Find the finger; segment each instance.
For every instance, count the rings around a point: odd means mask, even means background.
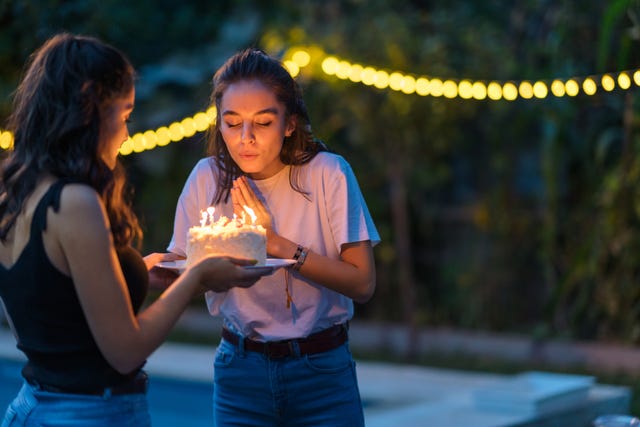
[[[146,255],[143,259],[143,260],[148,270],[152,268],[157,264],[162,261],[163,255],[164,254],[158,253],[152,253],[148,255]]]
[[[237,179],[237,188],[242,196],[243,200],[250,203],[249,207],[250,206],[255,206],[260,202],[255,193],[253,189],[248,183],[247,178],[243,176]]]
[[[242,266],[252,266],[257,264],[257,260],[255,259],[236,257],[230,256],[225,257],[231,262],[234,264]]]
[[[173,261],[181,259],[185,259],[185,257],[172,252],[167,252],[169,253],[163,253],[162,260],[163,261]]]
[[[250,207],[258,217],[261,217],[265,219],[269,217],[269,215],[265,205],[263,201],[248,183],[244,177],[243,182],[238,185],[238,189],[244,201],[244,204]]]
[[[243,275],[246,280],[251,280],[258,279],[263,276],[272,274],[274,271],[273,267],[267,266],[253,266],[255,267],[245,268]]]
[[[231,189],[231,193],[234,211],[236,215],[240,216],[244,210],[242,205],[248,205],[242,193],[236,186]]]

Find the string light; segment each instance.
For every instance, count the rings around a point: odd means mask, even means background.
[[[167,126],[163,126],[155,130],[148,130],[144,132],[135,134],[125,141],[118,152],[122,155],[128,155],[134,152],[138,153],[155,148],[165,146],[172,142],[178,142],[185,138],[191,137],[196,133],[204,131],[210,127],[215,121],[216,115],[216,111],[215,107],[211,107],[205,112],[199,112],[192,117],[188,117],[179,122],[174,122]]]
[[[309,66],[315,61],[325,75],[373,87],[382,90],[391,90],[409,95],[443,97],[450,99],[457,98],[468,100],[514,101],[518,99],[543,99],[553,96],[559,98],[567,96],[574,97],[582,93],[589,96],[595,95],[600,87],[604,92],[611,92],[617,89],[626,90],[640,85],[640,69],[609,73],[600,76],[572,77],[565,79],[557,78],[550,81],[541,80],[533,81],[492,81],[446,78],[408,74],[398,71],[389,71],[362,64],[354,63],[329,55],[325,55],[319,48],[293,47],[283,61],[283,65],[293,77],[297,77],[305,67]],[[216,115],[215,106],[208,110],[156,129],[137,133],[124,142],[120,150],[121,156],[165,146],[173,142],[178,142],[195,134],[207,130],[215,121]],[[12,149],[13,137],[10,132],[0,130],[0,150]]]
[[[12,148],[13,144],[13,135],[9,132],[0,130],[0,149],[6,150]]]
[[[621,89],[626,90],[630,87],[631,83],[631,81],[629,75],[625,72],[621,72],[618,77],[618,85],[619,85]]]
[[[421,96],[427,96],[483,100],[487,98],[494,101],[503,100],[513,101],[519,98],[527,100],[532,99],[544,99],[550,96],[561,97],[567,96],[574,97],[581,93],[591,96],[596,94],[599,87],[608,92],[618,89],[627,90],[631,88],[631,73],[636,86],[640,86],[640,70],[629,70],[616,73],[608,73],[601,76],[573,77],[566,79],[553,79],[550,83],[544,80],[515,82],[483,81],[475,81],[468,79],[444,79],[436,77],[410,75],[397,71],[380,70],[370,66],[349,62],[334,56],[326,56],[319,59],[321,63],[321,69],[327,76],[334,76],[343,80],[347,79],[355,83],[360,82],[368,86],[372,85],[380,89],[388,89]],[[295,55],[301,51],[296,51]]]

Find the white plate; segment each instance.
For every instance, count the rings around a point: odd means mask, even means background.
[[[155,267],[177,271],[177,272],[182,273],[186,268],[186,260],[178,260],[174,261],[166,261],[160,262],[155,265]]]
[[[267,258],[264,266],[259,266],[255,265],[251,266],[246,266],[247,269],[267,267],[272,267],[274,270],[280,268],[288,266],[295,264],[296,261],[292,259]],[[174,261],[167,261],[161,262],[155,265],[157,267],[177,271],[175,272],[181,273],[186,270],[186,260],[178,260]]]
[[[272,267],[276,269],[289,266],[295,264],[297,260],[289,259],[271,258],[267,258],[265,264],[266,267]],[[244,268],[259,268],[264,266],[259,266],[255,265],[253,266],[248,266]]]

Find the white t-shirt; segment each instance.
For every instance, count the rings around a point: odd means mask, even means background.
[[[274,176],[263,180],[249,180],[257,195],[262,198],[274,220],[274,232],[317,253],[339,260],[342,244],[370,240],[373,246],[380,242],[380,238],[367,207],[352,169],[343,157],[332,153],[320,152],[308,163],[300,167],[299,184],[307,196],[293,190],[289,182],[289,165]],[[223,293],[206,292],[207,307],[212,315],[223,315],[225,326],[249,338],[265,341],[303,337],[334,325],[348,321],[353,315],[353,303],[351,299],[316,283],[289,269],[281,268],[272,275],[264,277],[250,288],[235,288]],[[204,158],[197,163],[186,182],[177,204],[173,236],[167,250],[185,256],[188,228],[199,224],[201,211],[212,205],[217,186],[211,158]],[[216,205],[215,219],[220,215],[232,217],[233,207],[229,196],[229,202]],[[293,301],[290,308],[286,307],[285,274],[289,274],[289,288]]]

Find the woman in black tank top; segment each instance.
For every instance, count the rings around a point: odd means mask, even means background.
[[[3,426],[40,425],[43,420],[55,418],[59,425],[72,422],[87,426],[129,426],[150,425],[146,397],[146,376],[142,368],[146,359],[163,341],[193,296],[202,290],[225,291],[234,286],[249,287],[270,269],[244,269],[253,261],[226,257],[207,258],[190,267],[167,287],[162,296],[139,313],[151,279],[160,280],[159,276],[150,276],[149,269],[166,254],[152,254],[144,259],[132,244],[141,240],[142,232],[127,198],[125,175],[116,158],[120,145],[129,137],[127,123],[134,104],[134,71],[130,63],[120,51],[94,38],[61,33],[51,38],[30,57],[27,70],[15,94],[13,111],[7,126],[14,136],[14,146],[0,168],[0,295],[20,350],[28,357],[22,372],[26,382],[6,412]]]

